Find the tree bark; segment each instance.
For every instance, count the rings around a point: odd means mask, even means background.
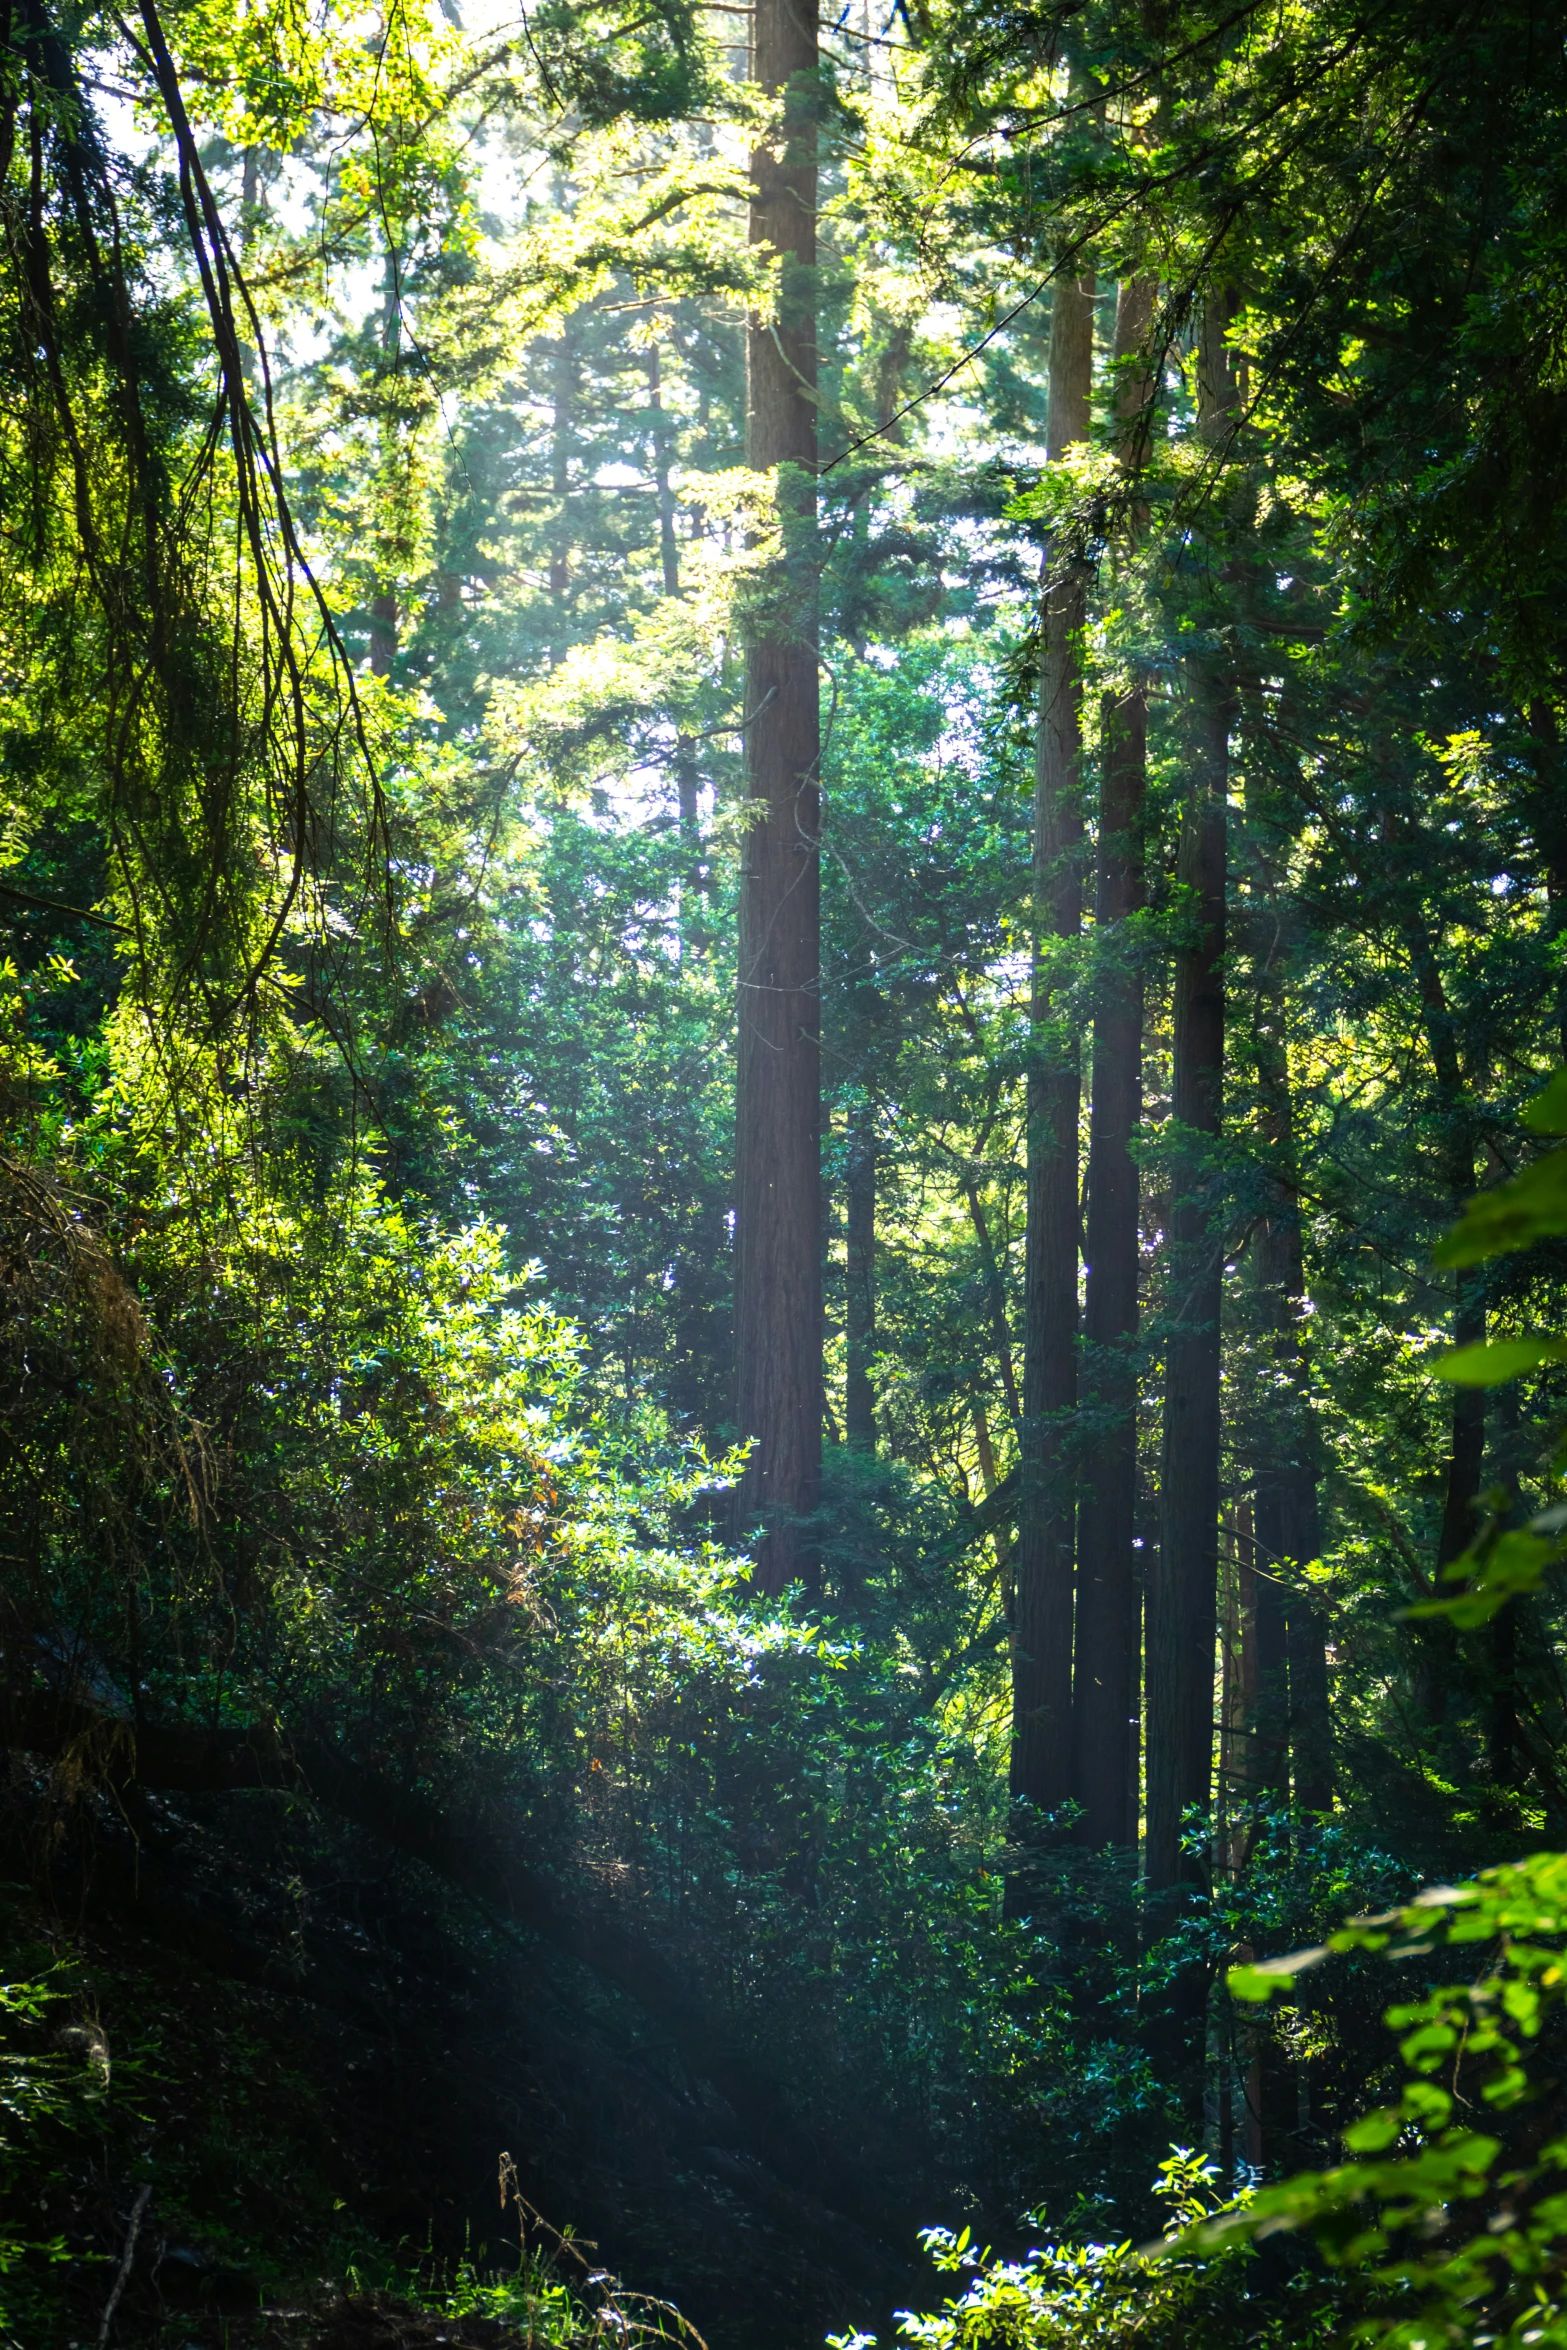
[[[1221,1127],[1225,1008],[1222,960],[1225,944],[1226,800],[1231,707],[1224,694],[1205,681],[1199,712],[1198,768],[1183,830],[1178,873],[1190,895],[1191,942],[1177,955],[1174,980],[1172,1201],[1168,1229],[1170,1300],[1164,1395],[1159,1553],[1150,1593],[1147,1670],[1147,1876],[1155,1887],[1171,1886],[1181,1877],[1180,1824],[1186,1806],[1208,1803],[1211,1791],[1219,1497],[1222,1242],[1213,1199],[1214,1160]]]
[[[1138,1827],[1135,1764],[1141,1634],[1134,1553],[1140,1174],[1131,1148],[1141,1115],[1143,974],[1125,927],[1144,902],[1143,814],[1146,791],[1146,689],[1140,684],[1104,705],[1095,905],[1097,988],[1091,1090],[1083,1376],[1092,1408],[1091,1438],[1079,1512],[1073,1709],[1075,1794],[1083,1808],[1078,1834],[1089,1847],[1135,1846]],[[1125,281],[1117,305],[1114,359],[1127,362],[1144,351],[1156,292],[1151,278]],[[1137,440],[1152,386],[1122,373],[1117,390],[1122,464],[1137,463]]]
[[[875,1262],[876,1152],[873,1116],[868,1102],[858,1098],[851,1107],[846,1193],[846,1285],[845,1328],[846,1348],[845,1441],[867,1452],[875,1450],[874,1390],[869,1369],[875,1353]]]
[[[394,667],[398,640],[398,610],[395,595],[389,590],[379,587],[371,597],[369,609],[369,659],[371,674],[379,678],[391,676]]]
[[[1255,1237],[1256,1267],[1277,1402],[1256,1476],[1256,1522],[1262,1572],[1259,1578],[1259,1753],[1267,1792],[1285,1795],[1292,1771],[1294,1800],[1306,1811],[1323,1811],[1331,1802],[1332,1782],[1324,1625],[1299,1580],[1299,1570],[1320,1554],[1316,1436],[1309,1409],[1309,1371],[1304,1342],[1306,1299],[1292,1098],[1289,1085],[1282,979],[1270,965],[1259,973],[1258,1066],[1267,1168],[1267,1213]]]
[[[675,502],[671,479],[668,418],[662,403],[662,376],[660,347],[656,339],[648,349],[649,402],[652,413],[652,458],[659,527],[662,586],[665,597],[677,596],[680,588],[678,549],[675,526]]]
[[[1447,1000],[1434,945],[1420,920],[1411,917],[1405,924],[1406,943],[1425,1016],[1442,1128],[1441,1151],[1453,1215],[1460,1216],[1476,1188],[1474,1128],[1464,1087],[1455,1023]],[[1437,1557],[1438,1572],[1462,1554],[1474,1533],[1473,1504],[1481,1489],[1485,1435],[1485,1391],[1481,1388],[1454,1386],[1449,1460]],[[1485,1336],[1485,1274],[1480,1268],[1463,1268],[1456,1275],[1453,1332],[1455,1346],[1482,1343]]]
[[[564,317],[553,363],[553,408],[551,454],[551,486],[553,506],[549,532],[549,590],[554,605],[557,637],[563,625],[570,586],[571,525],[570,506],[570,473],[578,384],[578,360],[573,316]]]
[[[394,582],[397,570],[395,532],[378,529],[374,581],[369,604],[368,650],[371,675],[383,679],[393,674],[398,644],[399,615]],[[383,401],[386,395],[386,379],[395,377],[400,366],[399,260],[396,251],[388,248],[384,258],[381,330]],[[378,428],[380,489],[379,508],[386,494],[398,485],[404,459],[396,420],[383,406]]]
[[[1082,913],[1081,694],[1078,642],[1085,602],[1081,575],[1052,552],[1046,556],[1034,797],[1034,952],[1027,1107],[1027,1178],[1021,1476],[1013,1672],[1012,1794],[1050,1812],[1072,1795],[1071,1699],[1074,1511],[1066,1449],[1068,1420],[1075,1406],[1078,1294],[1080,1065],[1075,1039],[1059,1037],[1053,943],[1079,934]],[[1056,282],[1050,341],[1047,451],[1052,460],[1089,436],[1095,281],[1084,277]]]
[[[1139,1172],[1131,1147],[1141,1113],[1142,971],[1125,940],[1125,923],[1144,901],[1142,818],[1146,779],[1146,698],[1140,688],[1105,710],[1095,927],[1106,959],[1101,967],[1094,1033],[1089,1162],[1084,1374],[1093,1421],[1079,1527],[1074,1715],[1077,1795],[1084,1809],[1079,1834],[1091,1846],[1135,1844],[1137,1822],[1126,1806],[1130,1780],[1127,1764],[1137,1686],[1133,1539],[1136,1495]]]
[[[803,0],[760,0],[753,22],[755,79],[784,105],[782,125],[751,157],[750,239],[782,256],[777,322],[751,317],[747,340],[747,459],[757,472],[776,470],[784,550],[752,613],[748,632],[745,699],[748,823],[743,842],[739,932],[736,1163],[736,1401],[740,1432],[757,1440],[736,1498],[742,1532],[760,1523],[757,1581],[771,1593],[814,1571],[801,1525],[818,1499],[823,1419],[819,1020],[819,715],[815,530],[816,398],[815,290],[817,12]]]
[[[689,733],[677,733],[674,763],[680,836],[685,859],[681,898],[682,929],[695,947],[707,944],[700,908],[710,880],[705,867],[700,815],[700,779],[694,743]],[[671,479],[669,418],[663,406],[660,344],[654,340],[648,351],[649,400],[652,413],[651,451],[659,527],[662,592],[667,599],[680,595],[679,549],[675,526],[676,504]]]
[[[1518,1597],[1502,1608],[1487,1629],[1486,1654],[1487,1703],[1486,1716],[1487,1770],[1495,1790],[1516,1792],[1522,1783],[1519,1762],[1518,1610],[1525,1603]],[[1515,1512],[1519,1502],[1520,1403],[1516,1383],[1509,1383],[1495,1393],[1494,1422],[1498,1456],[1490,1468],[1491,1481],[1504,1489]]]
[[[1234,707],[1220,654],[1195,673],[1195,769],[1183,826],[1178,872],[1188,896],[1189,941],[1175,958],[1173,1018],[1171,1207],[1168,1234],[1170,1296],[1163,1411],[1160,1549],[1150,1594],[1147,1664],[1147,1878],[1154,1887],[1174,1886],[1185,1872],[1180,1847],[1181,1813],[1211,1797],[1221,1416],[1222,1231],[1214,1193],[1224,1065],[1228,744]],[[1205,304],[1199,360],[1199,429],[1218,448],[1235,413],[1238,390],[1223,336],[1234,305],[1217,292]]]
[[[1528,714],[1536,788],[1532,796],[1532,827],[1547,893],[1547,943],[1555,948],[1567,927],[1567,811],[1562,792],[1562,746],[1555,710],[1549,702],[1539,697],[1530,703]],[[1559,967],[1554,988],[1554,1044],[1563,1062],[1567,1064],[1567,966]]]

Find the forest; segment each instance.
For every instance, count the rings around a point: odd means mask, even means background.
[[[1567,318],[1567,12],[1536,0],[843,0],[147,0],[0,1],[0,2350],[1055,2350],[1567,2349]]]

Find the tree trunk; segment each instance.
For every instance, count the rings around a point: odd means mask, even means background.
[[[680,586],[674,498],[669,457],[669,421],[662,403],[662,379],[660,345],[655,339],[648,351],[649,400],[652,413],[652,458],[659,527],[662,586],[665,597],[677,596]]]
[[[859,1098],[851,1105],[846,1194],[846,1327],[845,1441],[867,1452],[874,1451],[876,1434],[870,1366],[875,1354],[875,1253],[876,1155],[873,1113],[865,1100]]]
[[[1050,552],[1043,600],[1034,805],[1034,961],[1027,1105],[1028,1178],[1019,1539],[1015,1550],[1017,1609],[1013,1657],[1012,1794],[1049,1811],[1072,1794],[1071,1718],[1073,1503],[1066,1457],[1067,1423],[1076,1399],[1080,1070],[1075,1038],[1059,1036],[1053,942],[1078,936],[1081,925],[1081,687],[1078,641],[1085,603],[1081,576]],[[1050,343],[1047,451],[1053,459],[1089,436],[1095,281],[1086,277],[1056,282]]]
[[[394,666],[398,639],[398,611],[395,595],[386,589],[378,589],[371,597],[369,609],[369,661],[372,675],[381,678],[391,675]]]
[[[752,316],[747,337],[747,459],[753,470],[776,470],[784,552],[752,615],[746,661],[747,827],[743,838],[739,933],[736,1152],[736,1395],[739,1430],[757,1441],[737,1497],[739,1529],[762,1528],[756,1571],[761,1588],[775,1593],[813,1568],[799,1523],[818,1501],[823,1417],[819,1021],[819,717],[815,527],[816,401],[815,263],[817,13],[802,0],[760,0],[753,20],[755,77],[769,94],[784,94],[783,128],[751,157],[750,240],[770,245],[783,259],[776,324]]]
[[[1453,1215],[1460,1215],[1476,1188],[1474,1128],[1464,1087],[1455,1023],[1447,1001],[1434,944],[1417,918],[1405,924],[1406,943],[1425,1015],[1442,1123],[1442,1154]],[[1485,1391],[1479,1387],[1454,1386],[1448,1470],[1437,1556],[1438,1572],[1466,1551],[1475,1528],[1472,1506],[1481,1489],[1485,1435]],[[1456,1346],[1482,1343],[1485,1336],[1485,1275],[1481,1268],[1463,1268],[1457,1274],[1452,1336]]]
[[[1207,1805],[1211,1796],[1221,1413],[1222,1232],[1216,1180],[1224,1065],[1228,742],[1233,716],[1230,685],[1216,654],[1194,680],[1196,711],[1195,771],[1183,825],[1178,874],[1188,893],[1189,941],[1176,956],[1173,993],[1171,1210],[1168,1231],[1169,1298],[1162,1442],[1160,1550],[1150,1595],[1147,1670],[1147,1877],[1154,1887],[1170,1887],[1182,1877],[1181,1816],[1187,1805]],[[1216,292],[1205,303],[1199,361],[1199,427],[1215,448],[1222,446],[1237,405],[1237,387],[1223,336],[1234,305]]]
[[[1538,698],[1529,705],[1528,722],[1533,744],[1535,783],[1532,830],[1547,892],[1546,942],[1556,947],[1567,927],[1567,812],[1562,793],[1562,748],[1555,710],[1549,702]],[[1554,991],[1554,1044],[1563,1062],[1567,1064],[1567,965],[1558,969]]]
[[[385,528],[387,502],[397,511],[404,459],[397,420],[389,407],[383,404],[378,426],[377,538],[374,583],[369,605],[368,651],[371,674],[381,679],[392,675],[397,650],[399,616],[394,583],[397,571],[395,531]],[[381,330],[383,403],[386,396],[386,379],[395,377],[400,367],[400,281],[398,253],[390,247],[384,255]]]
[[[575,432],[579,369],[574,314],[563,318],[553,366],[553,403],[551,469],[553,508],[549,530],[549,589],[552,605],[550,657],[553,665],[564,658],[571,574],[570,464]]]
[[[1222,961],[1225,943],[1226,801],[1231,706],[1221,691],[1205,680],[1199,715],[1198,771],[1184,825],[1178,873],[1190,894],[1191,943],[1177,955],[1174,978],[1171,1201],[1168,1231],[1170,1302],[1165,1376],[1159,1555],[1150,1593],[1148,1636],[1147,1875],[1154,1886],[1172,1886],[1183,1873],[1179,1839],[1182,1812],[1191,1804],[1207,1805],[1211,1794],[1219,1492],[1222,1239],[1213,1191],[1222,1102],[1225,1003]]]
[[[1077,1794],[1085,1810],[1079,1832],[1090,1846],[1135,1844],[1137,1822],[1127,1811],[1128,1765],[1137,1676],[1133,1551],[1137,1458],[1137,1361],[1140,1175],[1131,1147],[1141,1113],[1142,972],[1126,944],[1124,924],[1143,901],[1142,813],[1146,779],[1146,698],[1140,689],[1105,709],[1095,928],[1103,955],[1094,1032],[1088,1195],[1085,1380],[1093,1415],[1079,1531],[1074,1709]]]
[[[1074,1696],[1074,1790],[1083,1809],[1078,1836],[1091,1848],[1136,1845],[1138,1827],[1135,1764],[1140,1622],[1135,1581],[1136,1425],[1140,1174],[1131,1149],[1141,1114],[1143,975],[1125,927],[1144,902],[1143,814],[1146,788],[1146,689],[1140,684],[1104,705],[1095,910],[1097,973],[1089,1144],[1084,1376],[1093,1415],[1078,1529]],[[1144,350],[1156,290],[1150,278],[1124,282],[1117,307],[1114,358],[1126,362]],[[1152,386],[1122,373],[1118,393],[1122,463],[1136,463],[1136,437]]]
[[[679,830],[685,861],[681,901],[682,928],[694,946],[706,945],[706,936],[699,909],[708,886],[700,821],[700,779],[693,739],[682,731],[676,736],[675,769]],[[662,591],[666,598],[678,597],[680,590],[679,552],[675,526],[676,504],[671,480],[669,419],[663,405],[660,345],[654,340],[648,351],[649,400],[652,413],[652,458],[659,527]]]
[[[1306,1303],[1292,1101],[1289,1084],[1283,982],[1271,964],[1259,973],[1258,1066],[1267,1167],[1267,1213],[1255,1239],[1256,1267],[1270,1349],[1276,1407],[1267,1434],[1267,1452],[1256,1471],[1256,1524],[1263,1572],[1259,1580],[1259,1752],[1267,1791],[1285,1794],[1292,1765],[1294,1800],[1306,1811],[1323,1811],[1331,1801],[1331,1759],[1324,1625],[1299,1580],[1300,1569],[1320,1554],[1316,1437],[1309,1406],[1309,1371],[1304,1342]]]
[[[1486,1712],[1487,1772],[1496,1790],[1517,1792],[1521,1784],[1519,1765],[1518,1610],[1525,1603],[1517,1597],[1502,1608],[1487,1628],[1486,1653],[1487,1707]],[[1519,1500],[1521,1414],[1517,1384],[1510,1382],[1495,1393],[1494,1420],[1498,1457],[1491,1466],[1490,1481],[1508,1493],[1511,1512],[1516,1512]],[[1504,1820],[1508,1806],[1497,1806]]]

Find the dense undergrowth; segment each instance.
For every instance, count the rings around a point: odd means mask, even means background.
[[[93,1203],[43,1163],[11,1167],[18,1311],[8,1326],[13,1486],[46,1498],[6,1593],[12,1871],[6,1931],[6,2321],[18,2345],[82,2340],[109,2299],[142,2188],[144,2241],[114,2320],[124,2340],[235,2340],[364,2287],[436,2313],[575,2339],[589,2306],[518,2259],[493,2183],[506,2153],[532,2201],[596,2241],[637,2287],[673,2300],[714,2343],[887,2327],[921,2296],[915,2230],[946,2209],[991,2236],[1031,2208],[1052,2242],[1141,2241],[1161,2224],[1155,2177],[1205,2085],[1167,2067],[1160,2017],[1238,1950],[1288,1949],[1413,1888],[1410,1868],[1352,1822],[1311,1824],[1263,1805],[1244,1823],[1248,1864],[1167,1916],[1113,1858],[1091,1864],[1045,1822],[1021,1842],[985,1753],[996,1656],[964,1656],[907,1530],[848,1607],[761,1600],[702,1519],[715,1469],[656,1425],[607,1421],[582,1388],[572,1335],[520,1291],[494,1233],[411,1225],[366,1177],[310,1206],[253,1194],[241,1222],[149,1207],[101,1144]],[[1175,2166],[1188,2219],[1245,2149],[1223,2095],[1243,2040],[1272,2073],[1273,2167],[1328,2158],[1379,2076],[1367,2053],[1387,1991],[1365,1959],[1320,1999],[1307,1976],[1275,2029],[1213,1994],[1206,2129],[1219,2161]],[[1256,2339],[1270,2277],[1241,2254],[1152,2289],[1130,2255],[1058,2251],[983,2270],[957,2314],[913,2328],[916,2340],[1067,2339],[1091,2318],[1106,2340],[1172,2338],[1200,2307],[1207,2340]],[[902,1497],[891,1469],[845,1491],[844,1516],[893,1523]],[[1335,2304],[1296,2261],[1271,2280],[1328,2321]]]
[[[448,2267],[481,2217],[478,2189],[459,2223],[441,2158],[419,2159],[386,2203],[348,2153],[370,2113],[429,2103],[388,2058],[411,2034],[425,2075],[439,2074],[442,2002],[493,1996],[501,2036],[535,1997],[562,2014],[530,2057],[544,2101],[598,2100],[629,2063],[673,2074],[687,2188],[610,2187],[592,2127],[556,2121],[550,2160],[526,2165],[537,2113],[496,2114],[473,2048],[435,2107],[471,2118],[457,2169],[472,2182],[515,2151],[535,2203],[610,2240],[612,2258],[723,2341],[739,2323],[795,2339],[803,2272],[824,2324],[873,2319],[909,2290],[915,2229],[939,2202],[980,2213],[1145,2203],[1144,2186],[1182,2111],[1135,2026],[1162,1983],[1246,1937],[1304,1939],[1399,1873],[1355,1832],[1262,1818],[1247,1884],[1200,1908],[1150,1953],[1135,1877],[1044,1838],[1025,1856],[974,1731],[997,1685],[994,1652],[951,1665],[956,1632],[924,1598],[947,1663],[912,1636],[896,1578],[922,1583],[921,1554],[896,1551],[850,1613],[761,1600],[700,1517],[715,1471],[655,1426],[608,1423],[582,1392],[571,1334],[520,1292],[494,1233],[411,1226],[367,1178],[310,1206],[252,1194],[242,1220],[150,1206],[100,1143],[93,1200],[48,1164],[12,1162],[11,1490],[29,1547],[6,1581],[10,1866],[36,1888],[8,1913],[11,2197],[33,2176],[56,2181],[9,2239],[6,2293],[17,2340],[74,2339],[110,2280],[138,2185],[151,2185],[148,2262],[121,2326],[175,2279],[232,2276],[262,2298],[402,2261],[439,2215]],[[1360,2076],[1347,2009],[1320,2038],[1317,2134]],[[631,2051],[573,2068],[564,2046],[617,2028],[605,2008],[630,2017]],[[886,1523],[900,1502],[891,1470],[848,1498]],[[732,2266],[755,2228],[760,2273],[737,2305]],[[321,2040],[349,2027],[359,2044],[321,2068]],[[1030,1905],[1008,1914],[1008,1871]]]

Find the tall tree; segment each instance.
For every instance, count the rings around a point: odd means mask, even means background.
[[[1083,1808],[1079,1834],[1090,1847],[1136,1843],[1135,1773],[1141,1627],[1134,1551],[1139,1243],[1139,1172],[1131,1147],[1141,1114],[1143,976],[1127,924],[1144,900],[1143,814],[1146,791],[1147,688],[1140,681],[1104,703],[1095,896],[1096,999],[1091,1093],[1084,1328],[1087,1450],[1079,1511],[1073,1708],[1075,1793]],[[1115,344],[1118,455],[1128,471],[1138,466],[1152,382],[1135,363],[1145,355],[1156,290],[1150,277],[1125,280],[1117,302]]]
[[[1186,936],[1175,958],[1173,996],[1172,1143],[1168,1229],[1169,1295],[1164,1385],[1159,1549],[1151,1584],[1147,1645],[1147,1875],[1153,1886],[1171,1886],[1181,1875],[1180,1824],[1186,1806],[1207,1803],[1211,1792],[1220,1480],[1222,1245],[1214,1196],[1224,1077],[1228,744],[1234,716],[1233,690],[1222,642],[1192,666],[1192,768],[1178,861]],[[1238,390],[1225,340],[1232,303],[1216,291],[1204,303],[1199,344],[1199,426],[1218,462],[1232,427]]]
[[[1276,952],[1278,925],[1273,925],[1269,951],[1259,958],[1256,1034],[1264,1149],[1267,1155],[1265,1211],[1255,1237],[1255,1267],[1270,1348],[1272,1406],[1255,1477],[1257,1702],[1254,1724],[1257,1760],[1254,1780],[1266,1793],[1290,1793],[1308,1811],[1326,1809],[1332,1790],[1326,1649],[1322,1618],[1300,1582],[1300,1570],[1321,1553],[1317,1448],[1309,1401],[1309,1373],[1304,1338],[1306,1295],[1294,1113],[1285,1036],[1286,998]]]
[[[575,313],[568,313],[562,321],[552,369],[553,412],[551,446],[551,486],[553,506],[549,539],[548,579],[553,615],[551,658],[558,663],[563,655],[568,638],[573,522],[571,506],[572,466],[576,436],[576,410],[579,388],[578,324]]]
[[[747,800],[739,912],[735,1276],[736,1407],[740,1432],[756,1441],[737,1499],[741,1526],[762,1525],[757,1574],[764,1589],[778,1592],[811,1567],[800,1523],[818,1500],[823,1412],[819,1029],[820,1025],[819,718],[815,468],[817,460],[816,389],[817,17],[807,0],[760,0],[753,22],[754,75],[779,117],[751,159],[750,240],[780,256],[775,317],[753,314],[748,331],[747,460],[756,472],[775,471],[782,553],[748,615],[745,705]]]
[[[876,1436],[871,1366],[875,1351],[876,1138],[874,1105],[862,1094],[850,1104],[846,1179],[845,1436],[849,1444],[873,1450]]]
[[[1080,1060],[1075,1038],[1062,1033],[1060,944],[1079,935],[1082,914],[1081,699],[1080,637],[1085,609],[1084,569],[1071,547],[1047,550],[1041,615],[1039,696],[1035,767],[1033,894],[1035,932],[1027,1102],[1028,1189],[1025,1266],[1022,1450],[1013,1681],[1012,1793],[1048,1811],[1072,1793],[1071,1696],[1074,1509],[1067,1461],[1068,1423],[1077,1395]],[[1062,275],[1055,284],[1050,338],[1047,449],[1052,461],[1089,437],[1095,279]]]

